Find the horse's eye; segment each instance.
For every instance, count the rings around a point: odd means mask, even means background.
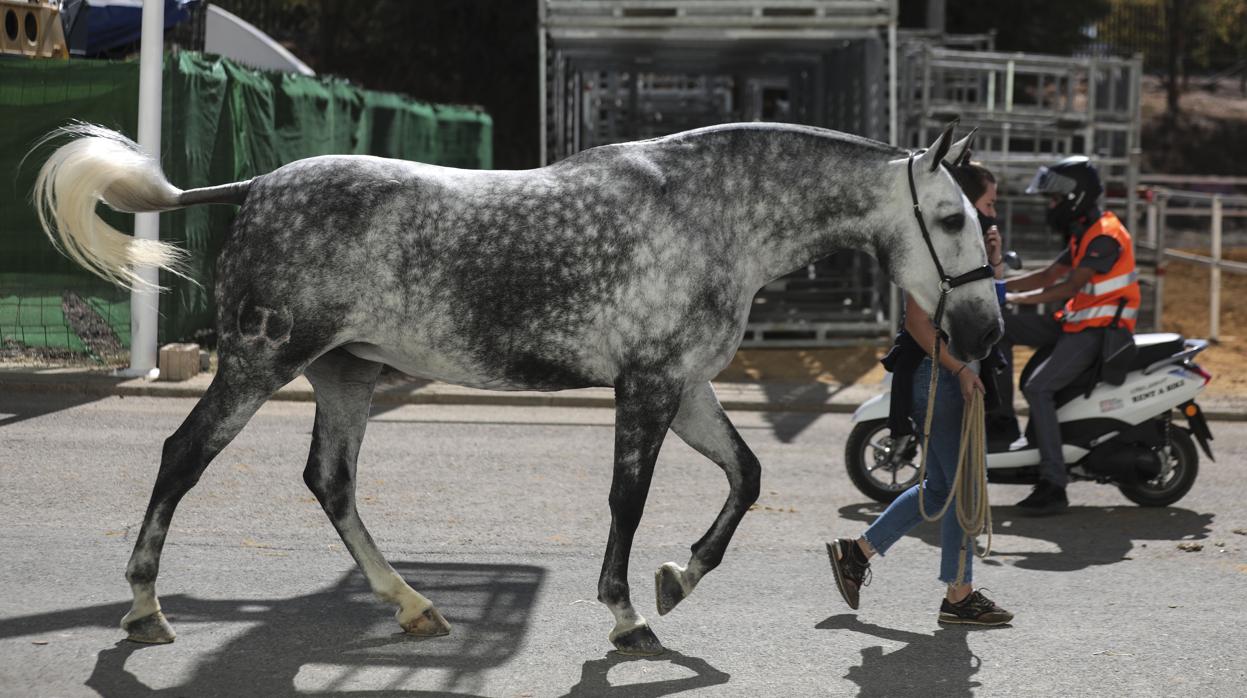
[[[961,213],[957,213],[945,217],[940,220],[940,224],[949,232],[959,232],[965,223],[965,215]]]

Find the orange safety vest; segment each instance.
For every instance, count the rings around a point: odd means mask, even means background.
[[[1088,328],[1109,326],[1117,312],[1119,301],[1124,298],[1126,303],[1121,313],[1119,326],[1134,332],[1141,299],[1131,236],[1114,213],[1107,212],[1077,240],[1071,240],[1070,247],[1073,268],[1077,268],[1084,257],[1091,241],[1098,236],[1109,236],[1120,244],[1120,254],[1113,267],[1106,273],[1097,273],[1067,302],[1064,308],[1056,313],[1056,318],[1061,321],[1065,332],[1078,332]]]

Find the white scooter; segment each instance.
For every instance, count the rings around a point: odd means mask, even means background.
[[[1141,506],[1168,506],[1178,501],[1191,489],[1198,472],[1198,457],[1192,434],[1211,460],[1211,433],[1195,399],[1212,377],[1192,359],[1209,344],[1203,340],[1189,340],[1172,333],[1135,335],[1136,353],[1125,369],[1129,370],[1121,386],[1096,382],[1096,371],[1090,371],[1056,395],[1065,458],[1071,480],[1087,480],[1116,485],[1127,498]],[[862,493],[878,501],[889,502],[917,482],[921,439],[905,436],[894,440],[887,425],[890,397],[890,391],[863,403],[853,415],[854,426],[846,447],[847,473]],[[1032,433],[1027,447],[1015,450],[988,432],[987,481],[1006,484],[1036,484],[1039,478],[1039,456]],[[1021,375],[1022,384],[1049,353],[1041,349],[1029,360]],[[1185,428],[1172,422],[1175,408],[1188,420]]]

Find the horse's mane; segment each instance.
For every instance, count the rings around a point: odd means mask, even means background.
[[[819,139],[833,141],[852,147],[861,148],[892,156],[906,156],[909,151],[875,140],[852,134],[819,127],[795,124],[768,122],[743,122],[708,126],[652,139],[643,142],[663,142],[695,139],[700,137],[743,132],[772,132],[789,133],[809,136]]]

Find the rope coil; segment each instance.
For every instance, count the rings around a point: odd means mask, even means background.
[[[983,394],[976,390],[964,408],[956,472],[949,494],[940,510],[932,516],[927,515],[924,499],[925,482],[931,430],[938,381],[941,340],[937,331],[932,358],[931,378],[923,432],[923,449],[919,473],[919,511],[924,520],[931,522],[941,518],[955,499],[957,503],[955,514],[963,533],[961,552],[959,556],[956,583],[961,584],[964,580],[968,546],[981,558],[986,558],[991,552],[992,526],[987,487],[986,460],[985,412]],[[981,552],[977,550],[977,536],[984,532],[987,537],[986,546]]]

